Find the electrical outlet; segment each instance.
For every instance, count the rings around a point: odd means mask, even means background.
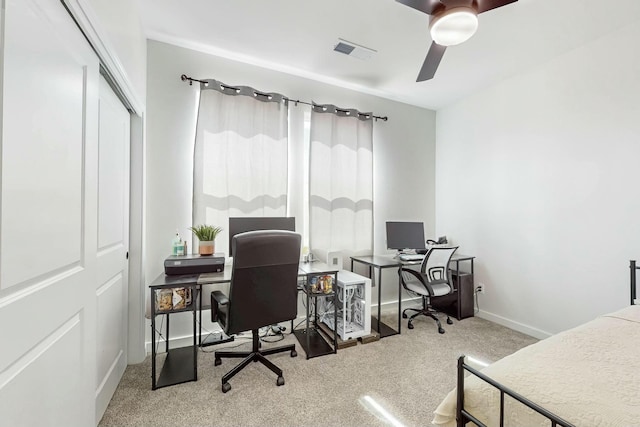
[[[479,283],[476,287],[476,292],[479,293],[484,293],[485,291],[485,287],[483,283]]]

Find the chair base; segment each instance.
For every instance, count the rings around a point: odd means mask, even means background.
[[[442,313],[432,308],[427,302],[423,296],[423,306],[421,309],[415,308],[408,308],[402,311],[402,315],[403,319],[408,317],[406,313],[408,311],[413,311],[417,312],[410,317],[407,325],[408,329],[413,329],[413,319],[420,315],[423,315],[431,318],[436,321],[438,328],[438,332],[444,335],[445,331],[439,319],[436,315]],[[443,313],[447,316],[446,324],[453,324],[453,322],[447,313]]]
[[[291,352],[291,357],[296,357],[297,353],[295,349],[295,344],[277,347],[261,351],[259,348],[259,341],[258,330],[253,330],[253,344],[252,351],[244,351],[240,352],[228,351],[216,351],[214,355],[214,365],[217,366],[222,363],[221,358],[244,358],[241,362],[228,372],[222,378],[222,392],[226,393],[232,388],[228,381],[251,362],[260,362],[277,375],[276,386],[284,385],[284,379],[282,375],[283,371],[264,356],[289,351]]]

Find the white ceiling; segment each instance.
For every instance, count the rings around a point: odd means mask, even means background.
[[[415,83],[416,77],[431,43],[428,31],[428,16],[393,0],[232,0],[137,0],[144,28],[148,38],[326,82],[430,109],[438,109],[504,79],[524,72],[621,27],[640,20],[640,0],[523,0],[479,15],[479,31],[466,43],[448,48],[433,80]],[[338,37],[378,51],[372,59],[364,61],[332,51]],[[215,78],[215,76],[193,76],[201,78]]]

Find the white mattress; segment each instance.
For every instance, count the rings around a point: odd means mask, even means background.
[[[483,373],[576,426],[640,426],[640,306],[630,306],[616,312],[600,317],[585,324],[538,342],[498,361],[482,370]],[[499,426],[499,391],[476,377],[466,377],[465,382],[465,409],[489,426]],[[549,422],[530,409],[505,395],[505,426],[549,426]],[[455,426],[456,392],[454,388],[436,410],[433,425]]]

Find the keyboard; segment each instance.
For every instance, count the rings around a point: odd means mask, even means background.
[[[401,261],[421,261],[424,259],[425,255],[423,254],[401,254],[398,256]]]

